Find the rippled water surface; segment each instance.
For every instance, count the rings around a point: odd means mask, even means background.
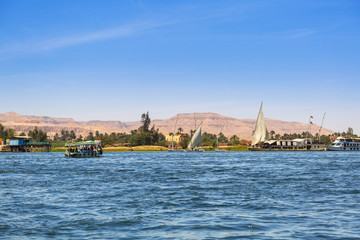
[[[129,152],[131,153],[105,153],[103,158],[89,159],[65,159],[62,153],[0,153],[0,239],[22,238],[42,239],[214,239],[360,239],[360,153],[338,152],[239,152],[169,153],[165,152],[145,153]]]

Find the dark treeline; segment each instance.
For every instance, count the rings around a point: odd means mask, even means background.
[[[16,131],[15,130],[11,128],[5,129],[5,128],[0,122],[0,137],[1,139],[5,139],[15,136]]]
[[[129,141],[132,146],[147,145],[164,145],[166,144],[165,137],[162,133],[159,132],[159,129],[155,129],[155,125],[150,129],[149,129],[151,122],[151,120],[149,116],[149,112],[142,114],[141,121],[142,125],[136,130],[132,130],[131,132],[131,136],[129,140]]]
[[[37,142],[44,142],[48,141],[47,133],[42,131],[42,130],[37,129],[37,127],[34,128],[34,129],[28,132],[27,136],[32,138],[32,141]],[[0,138],[2,139],[6,139],[14,137],[16,135],[16,131],[12,128],[5,129],[5,128],[0,122]],[[19,135],[21,136],[25,136],[27,135],[23,132]]]
[[[335,132],[334,134],[328,135],[320,135],[320,138],[319,136],[319,132],[314,135],[308,132],[303,132],[300,134],[293,133],[291,134],[286,133],[282,135],[274,133],[276,132],[274,131],[270,131],[269,136],[271,141],[272,140],[291,140],[301,138],[308,138],[316,140],[319,140],[327,145],[331,144],[332,141],[331,136],[336,137],[351,137],[355,138],[359,137],[357,135],[353,133],[353,130],[350,126],[347,131],[348,132]]]
[[[47,137],[47,133],[42,131],[43,130],[38,130],[36,126],[33,130],[28,132],[28,137],[31,137],[32,139],[32,141],[37,142],[46,142],[48,140]],[[25,135],[24,133],[23,135]]]
[[[142,124],[139,128],[128,133],[100,133],[97,130],[95,133],[91,132],[84,138],[81,134],[78,138],[74,131],[68,131],[62,130],[60,135],[56,134],[54,137],[53,142],[82,141],[100,139],[102,142],[103,146],[126,145],[134,146],[147,145],[169,146],[171,144],[165,140],[165,136],[154,126],[150,129],[151,120],[148,113],[144,113],[141,117]],[[290,134],[286,133],[282,135],[274,133],[276,131],[270,131],[269,136],[270,140],[291,140],[299,138],[307,138],[319,140],[329,145],[332,141],[330,136],[339,137],[337,136],[357,137],[357,135],[353,134],[352,128],[349,128],[347,132],[337,133],[330,135],[321,135],[320,138],[318,133],[314,135],[308,132],[303,132],[300,134],[294,133]],[[226,143],[230,145],[244,145],[249,144],[249,141],[244,140],[240,140],[238,136],[233,135],[228,139],[222,132],[218,135],[205,132],[202,135],[202,141],[201,146],[211,146],[215,147],[217,143],[217,137],[219,143]],[[181,132],[183,131],[180,127],[176,133],[185,136],[179,144],[182,148],[186,148],[195,130],[191,130],[190,134]]]
[[[81,136],[77,137],[74,131],[70,131],[62,130],[60,134],[55,134],[53,141],[54,142],[82,141],[92,140],[92,141],[97,139],[101,140],[103,146],[109,146],[125,144],[133,146],[146,145],[154,145],[165,146],[166,142],[163,134],[159,132],[159,129],[155,129],[155,125],[150,129],[151,121],[148,112],[141,115],[141,121],[142,125],[136,130],[132,130],[129,134],[125,133],[114,133],[114,132],[110,134],[106,133],[100,133],[97,130],[95,133],[91,132],[86,136]]]
[[[63,142],[71,141],[76,139],[80,141],[82,141],[83,140],[81,134],[78,139],[77,138],[75,133],[72,129],[70,132],[67,130],[61,130],[60,136],[57,132],[55,135],[53,139],[54,142],[64,141]]]
[[[330,138],[331,135],[321,135],[319,139],[319,134],[316,134],[314,135],[308,132],[304,132],[300,134],[294,133],[291,134],[285,133],[283,135],[277,134],[273,131],[272,130],[269,134],[270,141],[271,140],[286,140],[303,139],[307,139],[305,138],[311,139],[318,140],[322,142],[327,145],[331,143],[332,142]]]
[[[359,136],[355,134],[354,133],[353,128],[349,127],[347,131],[348,132],[341,132],[343,133],[337,132],[336,131],[333,135],[333,136],[340,137],[340,136],[343,137],[351,137],[356,138]]]

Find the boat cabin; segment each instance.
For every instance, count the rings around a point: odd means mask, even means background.
[[[325,144],[321,142],[315,140],[309,139],[296,139],[292,140],[272,140],[266,141],[261,145],[261,149],[262,148],[270,150],[325,150]]]
[[[74,158],[83,158],[96,157],[100,157],[103,153],[102,149],[101,142],[100,140],[96,140],[94,141],[86,141],[71,143],[66,143],[65,146],[66,148],[65,157]]]

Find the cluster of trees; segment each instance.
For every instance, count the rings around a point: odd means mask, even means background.
[[[16,131],[15,130],[11,128],[5,129],[5,128],[1,123],[0,125],[0,138],[5,139],[15,136]]]
[[[355,137],[353,138],[359,137],[353,133],[353,129],[352,128],[348,128],[348,130],[349,131],[340,133],[341,132],[337,132],[331,135],[320,135],[320,137],[318,132],[314,135],[309,132],[302,132],[301,134],[293,133],[292,134],[284,133],[283,135],[277,134],[273,131],[270,132],[269,135],[270,140],[291,140],[301,138],[307,138],[317,140],[319,140],[327,145],[331,144],[332,141],[331,136],[338,137],[340,136],[345,137]]]
[[[347,132],[336,132],[332,135],[334,136],[339,137],[341,136],[342,137],[349,137],[358,138],[359,136],[355,134],[354,133],[353,128],[349,127],[347,131]]]
[[[98,139],[100,139],[104,147],[106,145],[122,144],[129,143],[129,140],[131,136],[130,134],[120,133],[114,133],[114,132],[110,134],[107,133],[103,134],[104,133],[99,133],[99,131],[96,131],[94,135],[91,131],[86,137],[83,138],[80,134],[80,137],[75,140],[77,141],[90,140],[92,141]]]
[[[61,134],[60,137],[58,133],[56,133],[53,139],[55,142],[64,141],[64,142],[67,141],[71,141],[77,139],[75,132],[72,129],[70,132],[67,130],[61,130]],[[81,135],[80,136],[82,139]]]
[[[33,130],[28,132],[28,136],[32,138],[32,141],[37,142],[43,142],[47,141],[47,133],[42,131],[43,130],[38,130],[36,126]],[[24,133],[23,135],[25,135]]]
[[[97,139],[101,140],[103,146],[107,146],[111,145],[128,143],[132,146],[147,145],[166,145],[165,136],[159,132],[159,129],[155,129],[155,125],[150,129],[151,121],[148,112],[141,115],[141,121],[142,125],[136,130],[132,130],[130,134],[122,133],[114,133],[114,132],[110,134],[106,133],[104,134],[97,131],[95,133],[91,132],[86,136],[84,138],[81,134],[78,138],[74,131],[68,131],[62,130],[61,135],[57,134],[54,137],[54,142],[80,141],[87,140],[92,140],[92,141]]]
[[[28,132],[27,136],[31,137],[33,141],[38,142],[44,142],[48,140],[47,133],[41,130],[39,130],[36,126],[34,129]],[[1,123],[0,126],[0,138],[5,139],[7,139],[15,136],[16,135],[16,131],[12,128],[5,129],[5,128]],[[27,135],[23,132],[19,135],[21,136],[25,136]]]
[[[146,113],[142,114],[141,119],[141,121],[142,125],[136,130],[131,131],[130,143],[132,146],[147,145],[164,145],[166,144],[165,137],[162,133],[159,132],[159,129],[155,129],[155,125],[150,129],[151,120],[149,116],[149,112]]]
[[[220,133],[218,137],[216,134],[212,134],[206,132],[202,134],[202,141],[201,145],[206,146],[210,146],[215,147],[217,143],[227,143],[231,145],[247,144],[247,141],[243,140],[240,140],[238,136],[234,135],[229,138],[228,138],[222,133]],[[187,133],[182,135],[186,137],[184,138],[183,138],[179,144],[181,147],[185,149],[188,145],[190,141],[191,137],[195,131],[191,130],[190,133],[192,135],[187,134]],[[177,134],[181,134],[181,131],[178,131]]]
[[[286,133],[282,134],[284,135],[276,134],[274,130],[270,131],[269,136],[270,140],[291,140],[299,138],[314,138],[314,137],[311,133],[307,132],[302,132],[301,134],[293,133],[290,134]]]
[[[302,132],[301,134],[293,133],[292,134],[284,133],[283,135],[277,134],[276,134],[274,130],[270,131],[269,136],[271,140],[292,140],[298,138],[304,138],[319,139],[319,133],[317,133],[314,135],[307,131],[308,132]],[[335,136],[338,137],[342,136],[343,137],[351,137],[355,138],[359,137],[355,134],[354,133],[352,128],[350,126],[347,131],[348,132],[341,132],[343,133],[337,132],[333,133],[335,134],[329,135],[321,135],[320,138],[325,137]]]

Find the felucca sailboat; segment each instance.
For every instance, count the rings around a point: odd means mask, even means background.
[[[253,132],[252,139],[252,146],[254,146],[259,143],[262,142],[269,140],[269,134],[266,127],[264,119],[263,108],[263,104],[262,102],[260,108],[259,113],[257,119],[255,128]]]
[[[188,150],[186,150],[190,152],[194,151],[199,152],[204,152],[204,149],[198,148],[198,146],[202,141],[201,131],[202,127],[202,122],[192,137],[190,143],[188,145]]]

